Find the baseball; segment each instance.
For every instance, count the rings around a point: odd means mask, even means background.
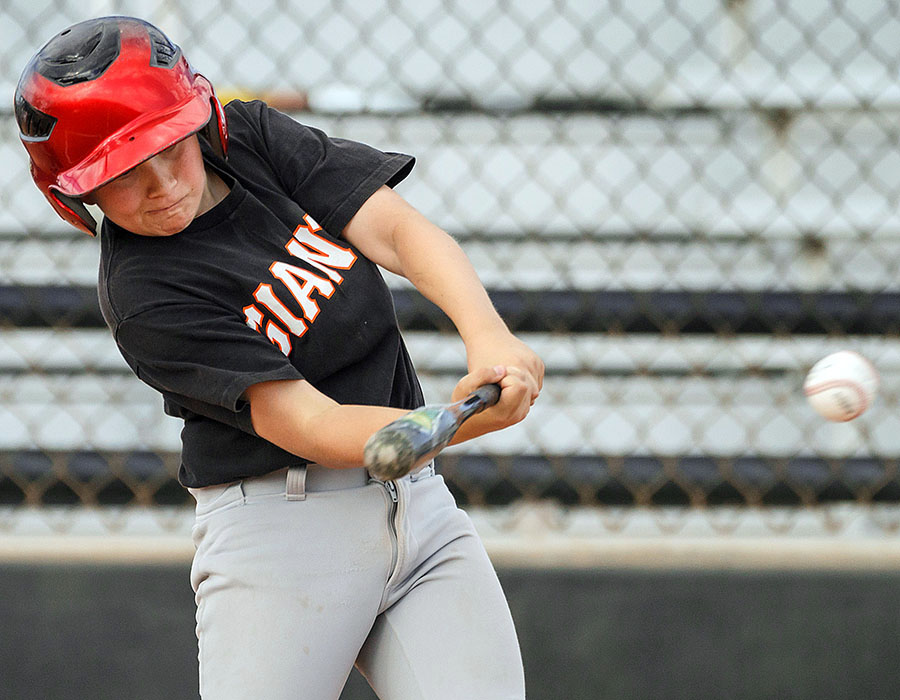
[[[804,392],[813,408],[821,415],[830,421],[843,422],[856,418],[869,408],[877,394],[879,383],[879,376],[871,362],[857,352],[845,350],[833,353],[821,359],[812,366],[804,382]]]

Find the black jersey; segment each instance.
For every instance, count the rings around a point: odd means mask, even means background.
[[[177,235],[157,238],[130,234],[106,219],[101,229],[100,304],[122,355],[139,378],[163,394],[165,412],[184,420],[180,482],[188,488],[227,482],[306,462],[255,435],[248,404],[241,396],[248,387],[262,381],[303,378],[338,402],[414,409],[423,402],[421,389],[398,328],[391,295],[377,266],[339,236],[345,226],[366,199],[384,184],[392,186],[407,176],[414,162],[410,156],[382,152],[360,143],[328,137],[260,103],[233,102],[226,106],[229,131],[228,162],[217,159],[203,143],[204,157],[232,188],[225,199]]]

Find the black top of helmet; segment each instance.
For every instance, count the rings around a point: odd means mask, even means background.
[[[159,30],[151,24],[134,18],[116,17],[103,17],[82,22],[69,27],[50,40],[33,59],[35,72],[64,87],[97,79],[111,66],[121,53],[119,22],[123,20],[142,25],[147,32],[152,46],[150,65],[165,68],[173,67],[180,56],[180,49],[175,45]]]
[[[34,70],[44,77],[64,87],[95,79],[104,73],[120,54],[119,25],[108,17],[81,22],[66,29],[49,41],[34,58]]]

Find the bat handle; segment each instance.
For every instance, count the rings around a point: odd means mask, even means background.
[[[463,420],[497,403],[499,400],[501,392],[501,387],[497,384],[487,384],[481,386],[464,399],[458,405],[460,420]]]

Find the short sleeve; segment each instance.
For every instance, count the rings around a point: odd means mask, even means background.
[[[259,102],[235,107],[234,118],[258,119],[257,127],[269,159],[290,196],[324,228],[337,236],[366,200],[382,185],[394,186],[405,178],[414,166],[415,160],[411,155],[382,151],[361,142],[330,137],[320,130],[300,123],[286,115]]]
[[[279,349],[233,314],[222,308],[203,303],[167,304],[151,308],[119,322],[116,333],[116,340],[126,360],[141,379],[164,394],[167,399],[183,404],[190,403],[189,409],[220,421],[231,412],[235,419],[223,421],[252,432],[246,412],[242,412],[241,396],[248,387],[263,381],[302,379],[302,375]]]

